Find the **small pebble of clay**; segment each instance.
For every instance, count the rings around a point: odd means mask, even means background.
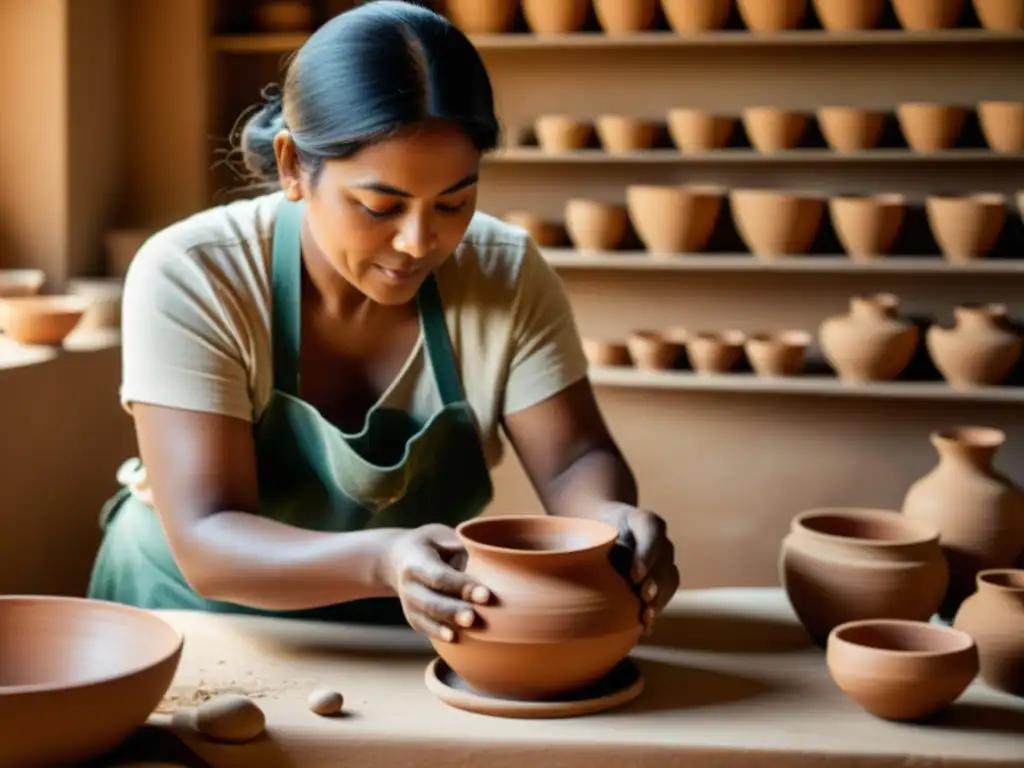
[[[343,696],[338,692],[327,689],[316,689],[310,695],[307,701],[309,709],[314,713],[323,716],[333,716],[341,713],[343,705]]]
[[[231,694],[214,698],[199,706],[196,717],[196,725],[199,731],[214,740],[229,743],[241,743],[253,740],[262,734],[265,728],[265,716],[261,708],[249,698],[241,695]]]

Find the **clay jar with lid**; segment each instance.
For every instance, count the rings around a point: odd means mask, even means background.
[[[492,591],[492,603],[475,607],[479,620],[473,628],[460,630],[456,643],[432,641],[440,657],[472,688],[484,694],[523,700],[547,699],[597,682],[629,654],[641,636],[641,604],[628,581],[613,566],[610,555],[619,533],[613,525],[587,519],[540,515],[479,518],[463,523],[456,530],[469,555],[464,572]]]
[[[951,574],[949,589],[939,614],[950,619],[962,601],[975,590],[975,577],[981,570],[1011,566],[1024,549],[1024,492],[993,466],[994,455],[1005,442],[1005,432],[996,428],[970,426],[932,432],[930,439],[940,458],[936,466],[909,487],[903,503],[903,513],[909,519],[938,529]]]
[[[851,297],[847,314],[828,317],[819,328],[819,341],[823,354],[842,380],[850,382],[882,381],[894,379],[907,367],[915,354],[921,330],[912,322],[898,315],[899,298],[892,294],[885,293]]]
[[[961,305],[954,308],[954,325],[948,328],[933,324],[926,333],[926,346],[931,359],[951,388],[961,389],[1002,384],[1009,376],[1021,356],[1024,338],[1012,325],[1005,304],[980,304],[976,305]]]
[[[977,576],[977,591],[963,602],[954,620],[954,626],[973,637],[979,649],[981,678],[993,688],[1018,696],[1024,696],[1024,569],[993,569],[980,572]]]
[[[815,643],[823,647],[831,630],[845,622],[870,619],[928,620],[939,606],[948,585],[948,568],[939,545],[939,532],[933,527],[908,519],[897,511],[853,508],[822,508],[801,513],[793,519],[789,533],[782,542],[779,566],[779,577],[795,613]]]

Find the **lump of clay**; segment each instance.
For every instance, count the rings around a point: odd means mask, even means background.
[[[343,698],[342,694],[332,690],[320,688],[313,691],[308,698],[308,706],[310,710],[316,714],[323,716],[330,716],[340,714],[343,706]]]
[[[240,743],[254,739],[264,732],[265,724],[265,715],[257,704],[245,696],[231,694],[218,697],[205,702],[198,708],[196,722],[198,730],[214,740],[232,743]]]

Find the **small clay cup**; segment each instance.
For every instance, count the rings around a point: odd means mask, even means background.
[[[690,334],[686,341],[686,349],[691,365],[696,372],[704,374],[720,374],[727,373],[736,367],[742,359],[745,334],[737,330],[727,330],[723,331],[707,331]]]
[[[455,26],[466,34],[499,34],[508,32],[515,20],[518,4],[516,0],[451,0],[445,0],[445,12]]]
[[[874,261],[885,257],[891,249],[902,228],[906,213],[906,198],[899,194],[878,194],[865,196],[836,196],[829,199],[830,219],[839,241],[852,261]]]
[[[1014,32],[1024,30],[1024,4],[1018,0],[973,0],[973,5],[982,27],[987,30],[1005,32]]]
[[[981,128],[987,144],[992,151],[1005,154],[1015,154],[1024,152],[1024,102],[1016,101],[983,101],[978,104],[977,112]]]
[[[765,189],[731,189],[729,196],[732,217],[739,235],[755,257],[766,261],[784,257],[807,253],[818,234],[826,207],[824,198],[815,193]]]
[[[674,368],[684,347],[680,342],[666,337],[664,333],[652,330],[639,330],[633,332],[627,339],[627,345],[630,356],[635,367],[642,370],[666,370]]]
[[[761,153],[771,153],[794,149],[802,142],[808,123],[808,115],[797,111],[768,106],[746,107],[742,112],[742,122],[752,145]]]
[[[742,19],[747,28],[752,32],[761,33],[772,33],[796,29],[802,26],[809,7],[809,0],[736,0],[737,6]]]
[[[616,35],[634,34],[646,31],[652,27],[658,7],[658,0],[592,0],[595,16],[600,26],[606,33]]]
[[[582,344],[584,353],[590,365],[602,367],[621,366],[628,366],[633,362],[627,344],[619,341],[593,338],[582,338]]]
[[[667,112],[667,126],[669,135],[676,147],[683,153],[698,153],[723,149],[728,145],[735,131],[736,117],[717,114],[705,109],[689,108],[673,108]]]
[[[967,3],[967,0],[892,0],[893,9],[902,28],[912,31],[932,31],[956,27]]]
[[[847,32],[873,29],[877,27],[885,9],[886,0],[813,0],[815,11],[824,29],[831,32]]]
[[[842,153],[848,153],[873,149],[878,146],[883,132],[886,116],[884,112],[861,108],[841,106],[824,106],[818,108],[816,115],[819,126],[826,141],[833,150]]]
[[[585,24],[591,4],[591,0],[522,0],[522,11],[526,24],[534,34],[541,35],[565,34],[576,32]]]
[[[790,376],[800,373],[805,366],[806,352],[812,338],[810,333],[800,330],[786,330],[777,332],[756,334],[747,337],[744,346],[746,356],[754,372],[759,376],[769,377]]]
[[[930,195],[926,197],[925,206],[929,227],[946,260],[955,263],[965,263],[985,257],[995,245],[1005,225],[1007,210],[1007,201],[1004,195],[997,193],[980,193],[958,196]]]
[[[732,8],[732,0],[661,0],[662,9],[669,27],[678,34],[697,34],[720,30],[727,24]]]

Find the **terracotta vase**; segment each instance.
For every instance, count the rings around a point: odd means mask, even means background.
[[[807,253],[816,238],[822,221],[826,202],[818,195],[775,190],[733,189],[729,194],[731,212],[738,233],[751,252],[758,258],[770,260],[780,257]]]
[[[830,218],[838,239],[846,252],[853,261],[871,261],[883,257],[890,251],[900,232],[905,218],[906,204],[904,196],[896,194],[880,194],[861,197],[832,197],[829,201]]]
[[[639,330],[631,333],[627,340],[627,345],[630,357],[635,367],[641,370],[665,370],[674,368],[682,352],[682,346],[679,342],[667,337],[664,333],[650,330]]]
[[[446,0],[445,5],[446,14],[453,24],[466,34],[500,34],[508,31],[514,22],[518,8],[517,0]]]
[[[522,10],[527,26],[536,34],[544,35],[553,34],[564,34],[576,32],[585,24],[590,8],[590,0],[522,0]]]
[[[1000,385],[1008,378],[1021,357],[1024,338],[1012,325],[1005,305],[1000,304],[959,305],[953,309],[955,322],[951,329],[933,324],[926,333],[926,345],[929,356],[950,387],[957,389]]]
[[[669,27],[678,34],[693,34],[720,30],[727,24],[732,8],[732,0],[661,0],[661,5]]]
[[[761,153],[770,153],[794,149],[801,143],[808,123],[807,115],[799,112],[773,107],[747,107],[742,112],[742,121],[746,132],[754,148]]]
[[[925,209],[930,230],[946,260],[955,263],[963,263],[985,257],[996,244],[1006,222],[1006,197],[995,193],[983,193],[963,196],[928,195],[925,199]]]
[[[768,377],[791,376],[800,373],[805,365],[806,351],[811,342],[811,335],[804,331],[790,330],[772,333],[756,334],[750,336],[745,340],[744,349],[749,362],[756,375]]]
[[[820,129],[829,146],[836,151],[844,153],[867,150],[876,148],[881,138],[885,121],[885,113],[861,108],[837,106],[828,106],[817,109],[817,118]]]
[[[672,141],[681,152],[690,153],[697,153],[725,148],[729,143],[735,131],[736,119],[730,116],[718,115],[704,109],[686,108],[675,108],[668,111],[667,128]]]
[[[797,29],[802,25],[808,10],[809,0],[736,0],[738,9],[742,19],[747,28],[754,32],[776,32]]]
[[[641,605],[628,581],[612,566],[611,551],[618,537],[618,529],[605,523],[579,518],[539,515],[516,517],[482,517],[461,524],[456,530],[469,555],[464,572],[489,588],[495,597],[491,604],[475,607],[480,619],[474,628],[461,630],[456,643],[433,642],[438,654],[472,689],[485,694],[523,700],[547,699],[597,682],[631,652],[641,635]]]
[[[596,18],[602,29],[609,34],[632,34],[648,30],[653,24],[658,5],[658,0],[592,0]]]
[[[978,104],[977,111],[981,128],[986,142],[991,150],[998,153],[1013,154],[1024,152],[1024,102],[1014,101],[983,101]]]
[[[1024,569],[994,569],[980,572],[977,577],[977,591],[963,602],[954,620],[954,626],[970,635],[978,646],[980,658],[980,672],[983,680],[993,688],[1018,696],[1024,696]]]
[[[647,150],[652,147],[657,137],[657,127],[651,122],[627,115],[602,115],[596,119],[596,132],[604,150],[611,154],[617,154]]]
[[[836,32],[843,32],[873,29],[877,27],[885,8],[886,0],[813,0],[815,11],[824,29]]]
[[[893,9],[901,26],[905,29],[915,31],[939,30],[956,27],[962,15],[966,5],[966,0],[892,0]]]
[[[597,200],[571,199],[566,202],[565,211],[566,228],[569,236],[576,248],[581,251],[594,252],[613,250],[619,246],[626,233],[628,225],[628,213],[625,205]]]
[[[961,133],[967,118],[967,110],[958,106],[924,102],[904,102],[897,106],[896,113],[901,130],[910,148],[917,152],[930,152],[946,150],[954,146]]]
[[[1024,0],[973,0],[974,7],[982,27],[989,30],[1010,32],[1024,30]]]
[[[779,562],[779,577],[796,615],[816,644],[824,645],[830,632],[837,626],[846,622],[868,619],[928,620],[939,606],[948,584],[948,568],[939,545],[939,532],[933,527],[908,519],[897,511],[853,508],[823,508],[800,513],[792,521],[789,534],[783,540]]]
[[[714,188],[673,186],[629,185],[626,191],[628,213],[633,226],[644,245],[653,254],[695,253],[704,249],[717,224],[724,203],[724,191]]]
[[[917,349],[920,336],[920,329],[912,322],[899,316],[899,299],[894,294],[880,294],[851,297],[847,314],[832,316],[823,321],[819,329],[819,343],[826,359],[841,380],[852,382],[885,381],[895,379],[910,363]]]
[[[942,618],[952,618],[961,602],[974,591],[977,573],[985,569],[1010,567],[1024,549],[1024,491],[992,466],[994,456],[1005,441],[1005,434],[999,429],[984,427],[962,427],[932,433],[929,438],[940,459],[934,468],[910,486],[903,501],[903,513],[909,519],[938,529],[951,573],[949,587],[940,611]]]

